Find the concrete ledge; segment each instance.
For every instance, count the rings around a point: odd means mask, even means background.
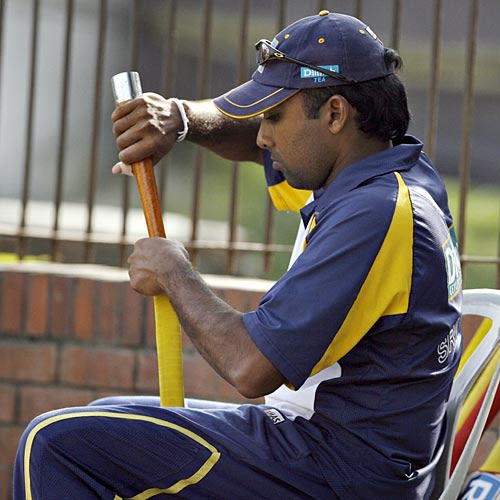
[[[33,274],[48,274],[58,276],[85,278],[100,281],[120,282],[129,281],[128,273],[126,269],[100,265],[90,264],[70,264],[46,262],[20,261],[22,262],[6,263],[0,264],[0,272],[19,272]],[[270,280],[248,278],[231,276],[206,274],[202,276],[207,282],[210,287],[222,289],[232,289],[253,292],[265,292],[271,288],[275,282]]]

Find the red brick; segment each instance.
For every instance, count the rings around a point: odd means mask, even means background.
[[[16,381],[26,381],[51,382],[55,380],[56,358],[56,346],[48,343],[24,343],[8,341],[0,342],[0,379]]]
[[[186,397],[204,398],[212,400],[217,399],[216,384],[216,380],[217,374],[203,358],[197,353],[193,353],[192,355],[184,356],[183,362],[184,370],[184,384]]]
[[[218,288],[211,288],[212,291],[221,299],[225,301],[227,301],[225,297],[224,289]]]
[[[466,347],[474,335],[477,329],[483,321],[484,317],[476,315],[464,315],[462,319],[462,325],[464,341],[464,347]]]
[[[109,348],[88,348],[77,346],[66,346],[63,350],[61,356],[61,378],[62,382],[81,386],[109,388],[123,388],[128,389],[132,387],[134,360],[134,355],[129,349]]]
[[[248,299],[247,305],[248,303],[248,309],[246,310],[252,311],[257,309],[259,305],[259,303],[263,295],[263,293],[259,292],[247,292],[248,294]]]
[[[93,391],[94,393],[92,399],[92,401],[103,398],[121,396],[130,396],[130,394],[128,391],[116,390],[96,390],[98,391]]]
[[[0,449],[3,453],[0,453],[0,467],[10,466],[13,462],[17,451],[19,440],[25,427],[17,426],[10,426],[0,426]]]
[[[146,346],[151,347],[156,347],[156,332],[155,321],[154,302],[152,298],[148,297],[146,300],[145,325],[145,342]]]
[[[2,284],[0,301],[1,313],[1,319],[2,331],[9,333],[18,333],[21,331],[23,322],[23,313],[22,308],[24,299],[23,298],[24,284],[25,278],[24,274],[16,272],[4,272],[2,275]]]
[[[15,387],[9,385],[5,385],[1,384],[0,387],[0,422],[9,423],[15,421],[15,408],[16,392]]]
[[[137,377],[134,385],[136,390],[141,391],[153,392],[157,394],[159,390],[158,367],[156,351],[144,351],[138,353],[138,364]]]
[[[12,467],[8,466],[4,466],[0,465],[0,500],[12,500]]]
[[[123,303],[121,309],[121,340],[124,345],[139,345],[142,340],[142,332],[143,318],[145,307],[145,298],[141,295],[133,290],[128,284],[124,284],[123,289]]]
[[[94,282],[87,279],[77,279],[74,301],[74,314],[73,329],[75,337],[81,340],[89,340],[93,338],[94,322],[94,309],[93,304]]]
[[[118,337],[118,318],[117,314],[118,290],[118,286],[116,283],[108,282],[101,282],[98,286],[99,294],[98,307],[96,311],[96,319],[99,318],[99,340],[112,341]]]
[[[85,406],[94,399],[92,391],[57,387],[24,387],[21,389],[20,408],[20,420],[23,422],[28,422],[36,416],[51,410],[67,407],[81,406]]]
[[[64,338],[69,336],[71,330],[70,323],[72,299],[72,287],[73,279],[71,278],[59,276],[53,276],[49,307],[49,313],[50,331],[53,336]]]
[[[231,306],[239,311],[244,312],[248,311],[248,292],[243,290],[226,289],[224,294],[225,300]]]
[[[48,289],[49,279],[47,275],[43,275],[33,274],[27,278],[27,289],[26,293],[27,303],[25,312],[26,316],[26,330],[29,335],[41,336],[46,333],[48,321]]]

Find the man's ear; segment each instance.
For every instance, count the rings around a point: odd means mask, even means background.
[[[333,134],[338,134],[344,129],[349,119],[351,119],[353,108],[343,96],[339,95],[332,95],[321,109],[323,115],[322,117],[328,125],[329,131]]]

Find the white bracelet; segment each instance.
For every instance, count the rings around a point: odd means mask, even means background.
[[[178,136],[176,142],[180,142],[184,140],[186,137],[189,130],[189,125],[188,127],[189,122],[184,107],[179,99],[175,98],[171,98],[171,101],[175,103],[179,111],[181,118],[183,122],[183,130],[177,132]]]

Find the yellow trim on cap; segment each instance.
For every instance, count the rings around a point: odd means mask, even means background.
[[[302,89],[297,89],[296,91],[283,99],[272,105],[268,107],[253,113],[246,115],[234,115],[224,110],[214,102],[214,104],[219,111],[223,113],[223,114],[232,118],[239,119],[245,119],[254,117],[260,115],[273,108],[279,105],[285,101],[298,93]]]
[[[284,90],[286,89],[283,87],[277,90],[258,100],[250,104],[245,105],[241,105],[234,102],[229,99],[228,97],[224,96],[223,98],[232,105],[237,107],[240,108],[248,108],[254,106]]]
[[[200,436],[188,429],[173,423],[153,417],[143,415],[133,414],[118,413],[103,411],[91,411],[87,412],[74,412],[53,416],[39,423],[31,430],[26,441],[24,454],[25,494],[26,500],[32,500],[30,472],[30,458],[33,442],[38,432],[44,428],[54,423],[73,418],[100,417],[149,422],[162,427],[166,427],[176,431],[191,439],[206,448],[210,452],[210,456],[195,473],[188,477],[180,480],[167,488],[163,489],[157,488],[150,488],[135,496],[129,500],[145,500],[161,493],[168,493],[173,494],[177,493],[189,485],[197,483],[205,477],[220,458],[220,452],[212,445]],[[114,500],[122,499],[115,494]]]

